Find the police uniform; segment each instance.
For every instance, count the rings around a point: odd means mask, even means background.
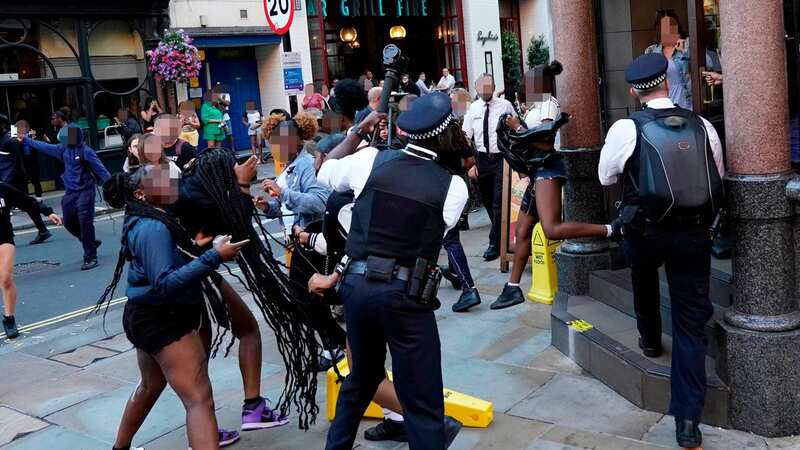
[[[670,414],[676,417],[678,442],[686,447],[700,446],[701,435],[697,426],[702,415],[706,385],[705,358],[708,339],[705,332],[705,325],[714,312],[709,298],[710,248],[709,226],[713,218],[713,208],[671,209],[659,220],[645,217],[643,200],[639,193],[650,180],[640,179],[641,152],[666,151],[671,147],[691,149],[687,141],[673,142],[659,138],[658,132],[646,127],[655,120],[670,120],[685,121],[688,131],[696,137],[698,158],[706,162],[703,172],[721,186],[720,178],[724,173],[722,149],[718,135],[710,123],[692,112],[675,106],[665,94],[662,98],[650,99],[641,111],[632,114],[630,118],[617,121],[609,130],[600,158],[598,173],[601,183],[608,186],[622,179],[623,193],[621,219],[625,222],[623,247],[627,261],[631,269],[637,325],[640,335],[639,345],[649,357],[661,354],[661,327],[659,281],[658,268],[664,264],[668,281],[672,311],[673,342]],[[636,90],[655,89],[664,82],[667,68],[667,60],[657,53],[638,57],[626,70],[626,79]],[[713,183],[704,179],[688,179],[676,176],[670,189],[689,191],[687,195],[703,194],[703,188]]]
[[[345,252],[351,261],[342,280],[339,292],[344,303],[348,337],[353,361],[350,374],[343,383],[337,404],[336,415],[329,432],[326,449],[352,449],[359,423],[379,384],[385,377],[384,366],[387,343],[391,353],[395,387],[402,405],[411,449],[445,449],[444,410],[440,344],[434,311],[434,301],[426,304],[417,296],[409,295],[409,281],[418,257],[436,264],[445,232],[455,226],[468,199],[468,189],[462,178],[452,175],[436,162],[436,153],[410,143],[404,150],[378,150],[370,146],[340,160],[326,160],[318,175],[319,182],[338,191],[353,190],[356,199]],[[444,131],[453,119],[449,96],[437,93],[422,97],[413,103],[410,110],[399,117],[398,126],[409,134],[412,141],[435,136]]]

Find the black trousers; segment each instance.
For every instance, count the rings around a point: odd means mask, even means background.
[[[404,411],[404,418],[408,433],[410,449],[444,450],[444,408],[440,342],[434,313],[431,308],[419,304],[405,296],[406,283],[398,280],[383,282],[367,280],[364,275],[346,275],[340,290],[344,303],[348,337],[352,356],[351,374],[343,381],[336,407],[336,416],[328,432],[326,450],[351,449],[362,417],[385,373],[384,367],[387,343],[391,353],[395,387]]]
[[[22,156],[25,170],[28,180],[33,186],[36,197],[42,197],[42,189],[40,181],[39,164],[36,150],[31,149],[31,154]],[[27,193],[27,187],[22,191]]]
[[[664,264],[669,286],[673,334],[671,378],[671,399],[669,413],[674,416],[692,419],[700,419],[703,411],[706,383],[705,361],[708,339],[704,327],[713,314],[713,307],[709,299],[710,255],[710,240],[708,230],[700,227],[692,231],[652,230],[645,232],[628,232],[625,237],[624,248],[626,258],[631,268],[638,331],[647,343],[660,342],[661,328],[659,279],[658,268]]]
[[[501,232],[500,232],[502,200],[502,180],[503,160],[501,155],[497,154],[488,154],[484,152],[477,152],[476,158],[476,162],[478,173],[478,182],[482,203],[486,210],[490,218],[492,225],[489,238],[490,244],[499,250]]]

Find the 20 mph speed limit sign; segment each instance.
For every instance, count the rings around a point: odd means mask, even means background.
[[[270,27],[276,34],[281,35],[285,34],[289,29],[293,21],[294,13],[293,0],[263,0],[264,8],[268,24]]]

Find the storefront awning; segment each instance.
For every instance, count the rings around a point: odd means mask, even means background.
[[[277,44],[281,43],[281,37],[273,33],[269,28],[263,27],[205,27],[201,28],[184,28],[184,31],[193,39],[193,43],[196,47],[201,48],[242,47]]]

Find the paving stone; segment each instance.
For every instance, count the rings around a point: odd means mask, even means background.
[[[100,360],[89,365],[82,370],[84,372],[123,381],[129,383],[138,383],[140,380],[140,373],[137,360],[137,354],[135,350],[130,350],[111,357]]]
[[[243,383],[239,367],[238,358],[231,356],[224,358],[219,356],[210,361],[209,368],[209,376],[211,380],[215,404],[220,407],[233,407],[240,408],[243,400]],[[281,388],[283,385],[283,376],[277,377],[275,376],[284,371],[284,367],[268,363],[262,363],[261,377],[266,378],[271,377],[279,379]]]
[[[464,427],[454,441],[450,449],[457,450],[502,449],[523,449],[550,429],[554,425],[538,421],[519,418],[500,413],[495,413],[494,421],[489,428],[470,428]]]
[[[790,437],[774,438],[769,438],[765,439],[770,450],[796,450],[800,449],[800,436],[788,436]]]
[[[663,415],[642,410],[633,405],[596,379],[556,374],[549,382],[508,411],[511,415],[553,423],[578,429],[605,433],[637,439],[644,435]]]
[[[66,326],[62,330],[58,330],[59,334],[57,338],[25,347],[21,351],[28,354],[45,358],[70,351],[77,348],[122,332],[121,308],[120,310],[110,311],[105,321],[105,331],[104,329],[102,317],[94,318],[84,321],[77,322]]]
[[[548,330],[537,330],[533,335],[521,342],[514,348],[511,349],[500,357],[492,360],[499,363],[524,367],[528,367],[530,363],[535,357],[546,349],[550,347],[551,343],[551,332]]]
[[[40,450],[49,448],[68,449],[91,450],[108,450],[109,444],[91,438],[87,436],[59,426],[49,426],[39,431],[16,440],[7,446],[3,447],[4,450]]]
[[[702,446],[704,450],[728,450],[732,449],[765,450],[769,448],[765,439],[759,436],[749,433],[733,430],[724,429],[701,424],[700,428],[703,435],[703,444]],[[673,416],[665,416],[643,436],[642,440],[652,443],[667,446],[675,446],[675,425]]]
[[[510,408],[546,383],[552,377],[554,373],[540,371],[474,359],[465,359],[450,357],[445,357],[443,361],[443,378],[445,387],[493,403],[495,413],[500,413]]]
[[[9,408],[0,406],[0,446],[13,441],[18,438],[41,429],[47,427],[47,423]]]
[[[537,355],[528,363],[527,367],[542,371],[548,371],[565,374],[585,376],[587,374],[581,367],[558,350],[557,348],[550,346]]]
[[[462,358],[467,358],[477,356],[483,351],[501,344],[504,329],[494,322],[478,320],[473,318],[452,316],[438,322],[439,332],[442,337],[442,354],[450,354]],[[517,327],[509,327],[513,329]]]
[[[50,380],[54,381],[73,373],[77,372],[77,368],[66,366],[62,364],[19,352],[3,355],[0,359],[0,374],[5,374],[0,383],[0,399],[4,399],[6,394],[13,392],[24,391],[25,385],[39,381]]]
[[[627,438],[598,433],[589,432],[566,427],[557,426],[552,428],[536,441],[527,447],[528,450],[638,450],[662,450],[673,446],[663,446]]]
[[[113,391],[95,397],[46,417],[47,420],[98,440],[111,444],[114,440],[124,407],[135,386],[124,386]],[[138,442],[147,442],[170,432],[185,424],[185,411],[179,399],[168,387],[162,394],[153,409],[149,414],[142,427],[136,436]]]
[[[75,350],[53,356],[48,359],[79,367],[85,367],[95,362],[118,354],[117,352],[89,345],[87,345],[75,349]]]
[[[125,333],[121,333],[114,336],[92,343],[93,346],[100,347],[105,349],[112,350],[118,352],[124,352],[133,349],[133,346],[127,338]]]
[[[43,417],[100,394],[115,390],[123,385],[123,381],[82,372],[78,372],[56,380],[47,380],[30,383],[20,390],[9,392],[3,396],[2,401],[14,408],[39,417]]]

